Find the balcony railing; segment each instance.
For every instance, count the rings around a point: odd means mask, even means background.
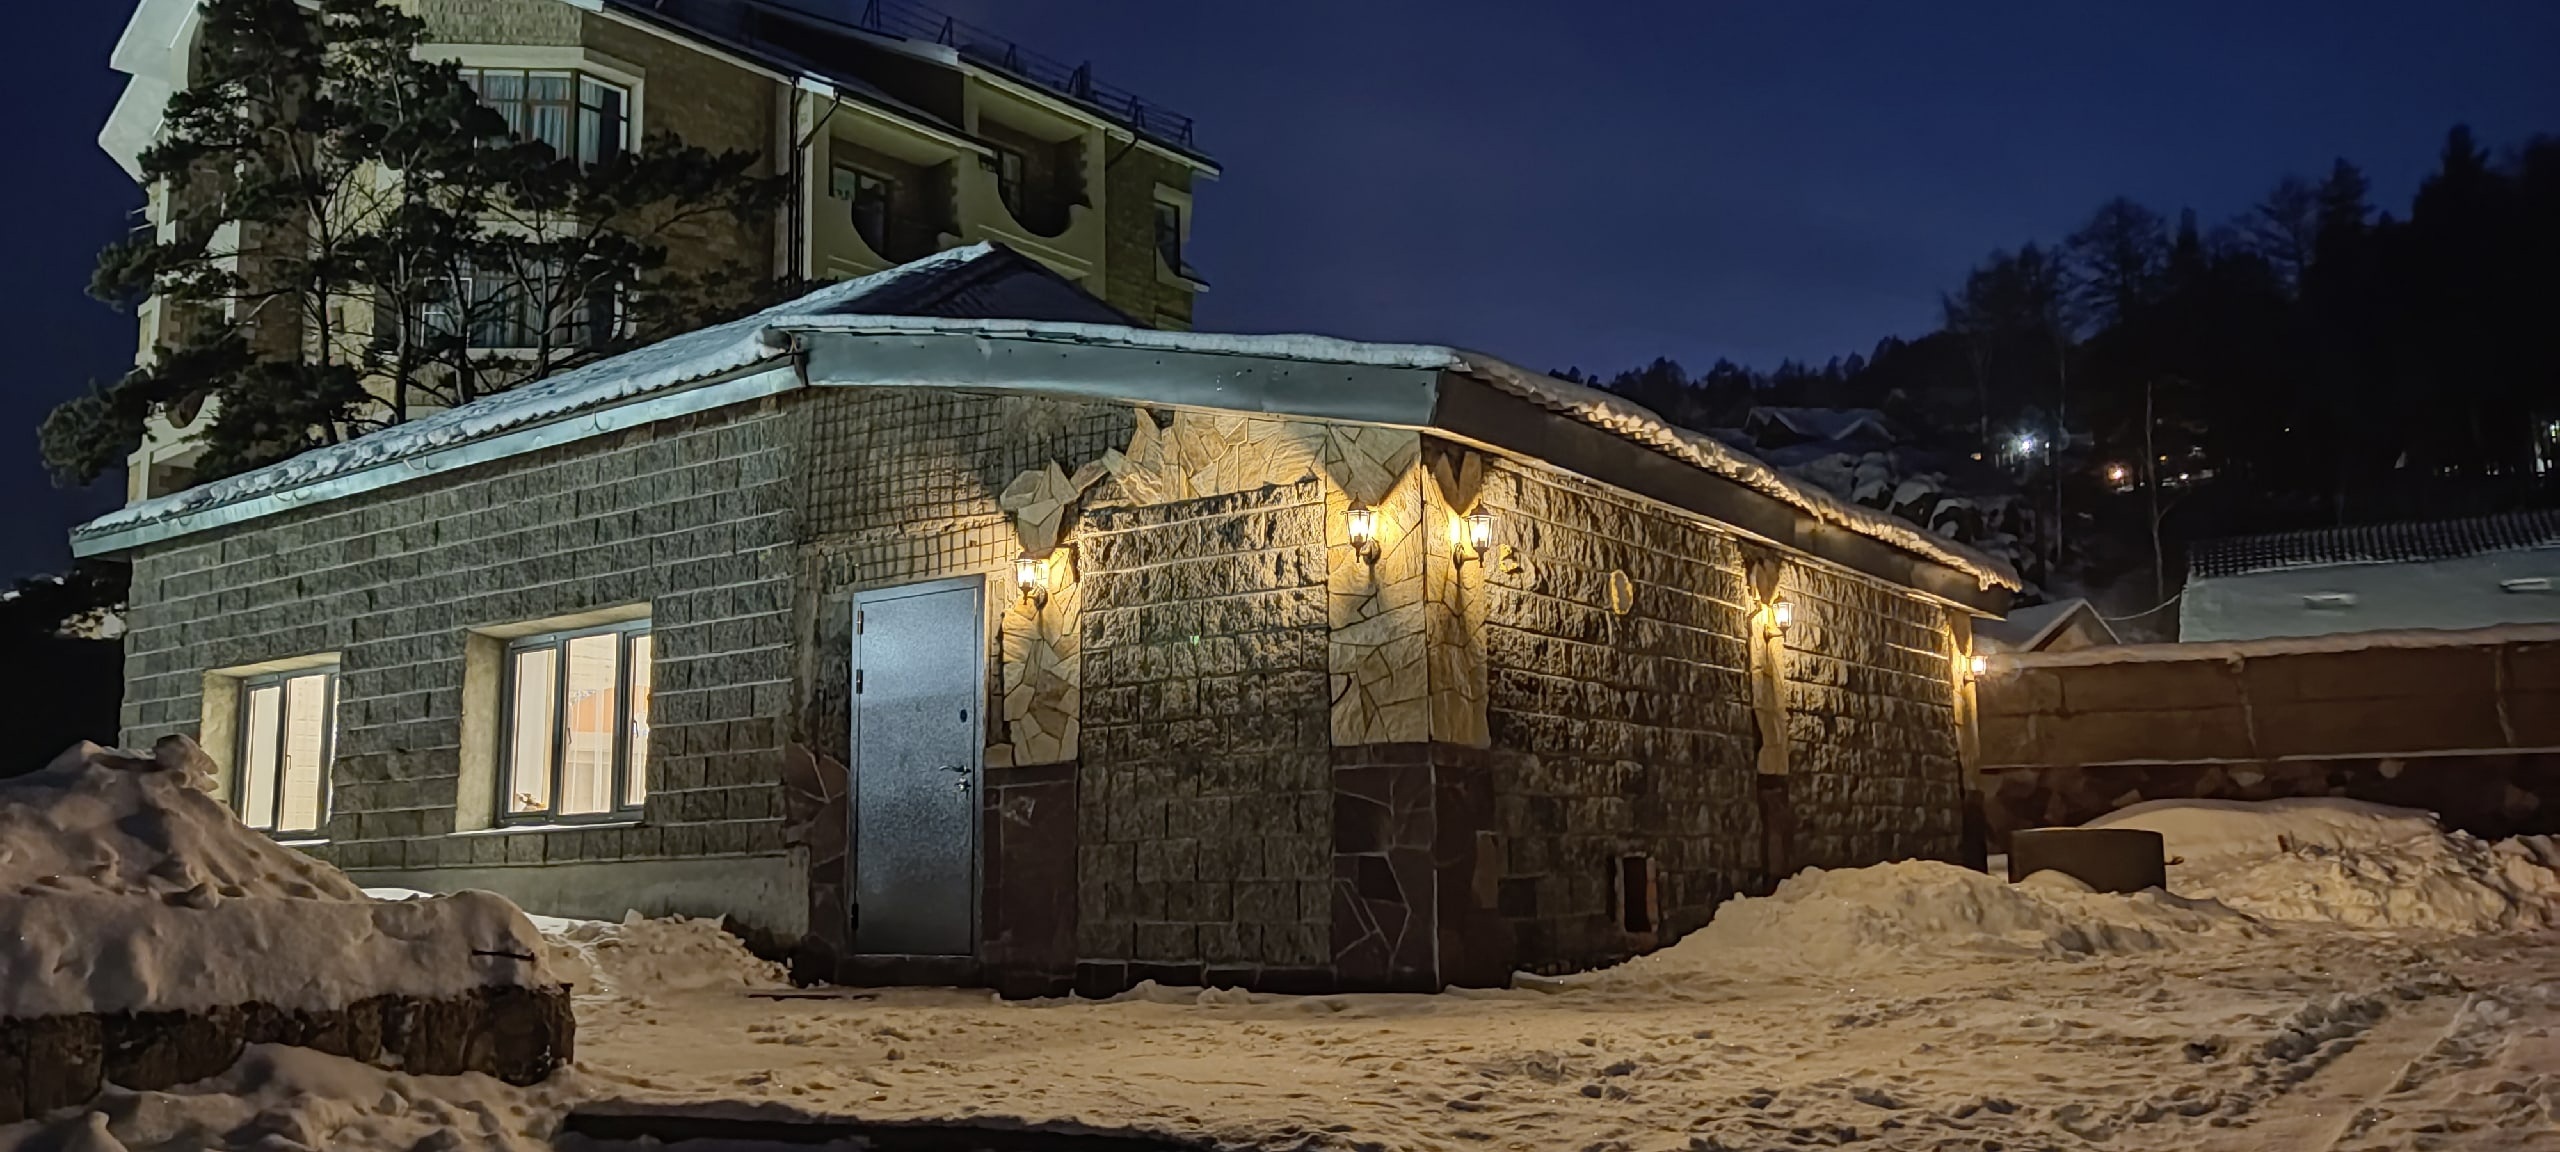
[[[1022,47],[1016,42],[923,5],[900,0],[866,0],[856,26],[875,34],[935,43],[953,48],[965,58],[1091,106],[1147,136],[1186,149],[1196,148],[1193,119],[1094,78],[1091,64],[1070,65]]]

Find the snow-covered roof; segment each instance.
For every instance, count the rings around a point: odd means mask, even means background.
[[[2036,651],[2074,616],[2086,612],[2109,637],[2113,637],[2113,631],[2083,598],[2069,598],[2042,604],[2014,609],[2001,619],[1976,621],[1973,630],[1977,636],[1992,641],[2003,651],[2016,652]]]
[[[798,300],[736,321],[704,328],[527,385],[341,443],[308,451],[282,462],[112,511],[76,528],[72,534],[75,550],[141,526],[164,523],[257,498],[295,491],[325,479],[414,461],[443,449],[701,381],[785,355],[788,349],[763,339],[763,334],[780,316],[856,306],[905,282],[962,267],[990,256],[994,249],[982,244],[948,251],[879,273],[826,287]]]
[[[2190,546],[2189,579],[2206,579],[2270,571],[2361,564],[2380,564],[2433,561],[2498,552],[2560,547],[2560,510],[2541,510],[2460,519],[2333,528],[2208,540]]]
[[[1870,408],[1830,408],[1775,406],[1759,406],[1750,410],[1746,421],[1775,423],[1798,435],[1815,440],[1832,441],[1843,440],[1863,430],[1890,439],[1891,430],[1884,413]]]
[[[1441,425],[1451,390],[1469,383],[1647,448],[1812,518],[1964,574],[1983,590],[2021,587],[2009,566],[1885,513],[1848,503],[1702,433],[1686,430],[1619,396],[1535,373],[1494,358],[1443,346],[1357,342],[1322,336],[1171,332],[1094,322],[877,314],[883,307],[919,301],[916,285],[960,280],[973,264],[1024,258],[978,245],[830,288],[748,318],[696,332],[423,419],[309,452],[281,463],[111,513],[74,530],[74,550],[84,555],[118,550],[384,486],[452,467],[627,427],[641,402],[711,393],[708,381],[769,377],[799,350],[797,368],[753,396],[805,385],[940,387],[1019,391],[1417,427]],[[1533,456],[1542,452],[1534,437],[1504,447]],[[1119,354],[1061,354],[1062,346]],[[523,447],[492,447],[512,435]]]

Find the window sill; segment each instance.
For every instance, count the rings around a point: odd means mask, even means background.
[[[469,837],[580,830],[615,829],[640,827],[646,822],[637,816],[623,819],[578,821],[536,824],[532,823],[504,824],[488,828],[457,831],[447,835],[457,837]]]
[[[277,838],[275,842],[282,847],[300,849],[328,846],[332,841],[325,837],[312,838],[288,839]]]

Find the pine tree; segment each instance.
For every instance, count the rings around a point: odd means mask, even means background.
[[[581,158],[514,136],[452,64],[422,59],[423,22],[387,0],[206,0],[191,87],[170,99],[162,140],[141,157],[142,176],[162,205],[163,226],[103,251],[91,291],[112,304],[156,297],[173,337],[121,382],[58,407],[40,433],[46,461],[62,480],[84,483],[122,462],[154,413],[201,411],[199,480],[239,471],[544,376],[699,323],[725,306],[710,293],[754,281],[742,268],[684,277],[667,266],[670,237],[710,217],[765,212],[784,194],[780,180],[756,175],[753,152],[710,153],[667,136]],[[524,347],[493,358],[474,336],[511,332]]]

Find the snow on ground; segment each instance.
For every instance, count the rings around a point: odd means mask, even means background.
[[[529,1092],[463,1077],[444,1084],[262,1049],[220,1081],[173,1094],[115,1094],[88,1119],[131,1148],[291,1146],[361,1148],[533,1147],[569,1107],[621,1103],[893,1121],[969,1119],[1128,1128],[1247,1148],[1754,1150],[1784,1148],[2173,1150],[2560,1149],[2560,938],[2526,928],[2448,932],[2338,914],[2284,920],[2247,909],[2275,901],[2270,861],[2328,859],[2453,839],[2392,810],[2285,805],[2138,812],[2232,881],[2218,902],[2180,894],[2101,895],[2049,876],[2016,886],[1935,863],[1805,873],[1766,898],[1735,901],[1678,945],[1607,972],[1452,994],[1285,997],[1147,986],[1114,1000],[1004,1003],[983,992],[940,989],[794,991],[708,921],[540,922],[563,970],[579,964],[579,1068]],[[2435,873],[2373,871],[2368,889],[2430,892]],[[2408,850],[2413,867],[2468,868],[2461,857]],[[2529,845],[2483,848],[2532,865]]]
[[[207,766],[191,742],[172,740],[154,758],[82,744],[39,771],[0,782],[0,1017],[198,1008],[259,1002],[290,1008],[321,1008],[389,992],[443,998],[487,983],[544,983],[538,935],[512,903],[482,892],[394,904],[369,900],[339,872],[244,826],[200,784]],[[207,957],[292,956],[295,963],[206,963]]]
[[[2299,798],[2258,802],[2166,800],[2135,805],[2090,822],[2092,826],[2146,829],[2163,833],[2171,860],[2170,887],[2183,895],[2214,900],[2260,918],[2323,922],[2367,928],[2416,928],[2468,934],[2560,927],[2560,846],[2550,837],[2524,837],[2492,844],[2461,832],[2444,832],[2430,813],[2336,798]]]

